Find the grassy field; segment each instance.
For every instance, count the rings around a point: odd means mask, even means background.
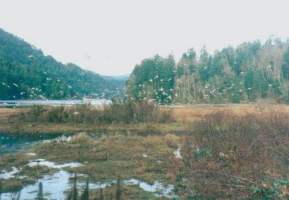
[[[201,104],[197,105],[184,105],[167,107],[172,110],[172,114],[175,120],[179,122],[192,122],[200,119],[206,115],[216,112],[232,112],[237,115],[244,115],[252,113],[269,112],[275,111],[276,112],[282,111],[283,112],[288,112],[289,114],[289,105],[281,104]]]

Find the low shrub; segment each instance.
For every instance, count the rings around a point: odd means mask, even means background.
[[[147,123],[151,122],[162,123],[168,122],[172,120],[171,114],[169,110],[160,109],[160,107],[155,104],[147,102],[139,102],[139,103],[128,101],[130,102],[115,102],[109,105],[105,105],[100,108],[95,107],[91,105],[79,105],[68,107],[60,106],[52,107],[38,106],[34,106],[27,112],[18,116],[18,119],[30,122],[41,122],[64,123],[86,123],[101,124],[122,123],[126,124],[131,123]]]
[[[217,112],[203,116],[200,121],[195,122],[193,126],[193,134],[184,137],[181,151],[183,159],[176,173],[176,177],[183,177],[178,179],[181,183],[178,184],[186,186],[181,193],[187,197],[192,197],[200,195],[207,198],[220,199],[289,199],[289,188],[287,183],[277,185],[278,180],[288,180],[289,168],[288,169],[289,141],[289,114],[284,112],[265,112],[246,114],[241,116],[230,112]]]

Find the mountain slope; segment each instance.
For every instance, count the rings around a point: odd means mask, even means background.
[[[78,98],[91,95],[103,98],[110,98],[117,94],[121,93],[124,81],[105,78],[95,73],[88,71],[82,69],[76,65],[72,64],[65,65],[55,60],[53,57],[44,55],[41,50],[37,49],[23,40],[0,29],[0,99],[38,99],[42,98],[55,99],[59,99]]]

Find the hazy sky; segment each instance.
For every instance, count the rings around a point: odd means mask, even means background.
[[[204,45],[210,50],[219,49],[228,45],[236,45],[244,41],[259,39],[263,40],[273,35],[286,39],[289,35],[289,0],[283,0],[0,0],[0,27],[23,38],[34,45],[63,62],[73,62],[84,68],[103,74],[115,75],[126,74],[132,70],[135,64],[140,63],[142,59],[158,54],[165,56],[171,53],[178,57],[189,48],[193,47],[198,50]]]

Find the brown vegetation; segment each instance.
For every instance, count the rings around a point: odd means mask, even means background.
[[[288,166],[289,144],[289,116],[288,112],[265,111],[261,112],[247,113],[241,115],[230,111],[218,111],[203,116],[193,124],[193,134],[184,137],[182,148],[182,154],[183,158],[176,169],[176,162],[173,163],[176,173],[176,181],[181,194],[186,197],[196,197],[220,199],[288,199],[289,189],[288,175],[289,171]]]
[[[58,107],[53,107],[33,106],[29,111],[16,116],[19,121],[34,122],[64,123],[75,123],[98,124],[105,124],[120,123],[124,124],[139,123],[150,123],[152,122],[163,123],[171,121],[171,116],[169,110],[162,110],[155,104],[147,102],[133,103],[135,102],[125,102],[123,103],[114,103],[110,105],[107,105],[101,108],[97,108],[90,105],[80,105],[69,107],[60,106]]]
[[[88,106],[72,107],[56,107],[50,108],[36,107],[20,116],[26,120],[25,124],[42,124],[42,131],[46,128],[45,124],[48,122],[60,128],[66,124],[75,124],[74,128],[78,127],[77,132],[90,126],[90,130],[100,129],[102,123],[108,123],[111,129],[118,129],[117,127],[128,129],[126,133],[117,134],[105,133],[105,137],[93,138],[88,134],[82,134],[73,137],[71,141],[62,143],[57,142],[47,143],[36,146],[34,150],[40,158],[60,162],[78,161],[86,165],[71,171],[83,174],[88,174],[93,180],[99,180],[134,177],[150,182],[157,180],[163,180],[175,185],[177,194],[184,199],[188,197],[203,199],[288,199],[289,189],[288,173],[289,145],[289,107],[285,105],[226,105],[210,106],[204,105],[168,108],[162,107],[155,110],[145,104],[135,104],[131,107],[118,104],[99,110]],[[4,156],[0,161],[0,167],[6,168],[27,162],[27,158],[13,159],[9,156]],[[158,122],[166,122],[155,116],[170,109],[173,119],[169,118],[168,122],[176,121],[177,126],[172,123],[162,124]],[[167,132],[171,126],[184,128],[188,130],[185,135],[174,134],[174,131]],[[148,134],[133,134],[128,131],[139,126],[144,128]],[[49,122],[51,113],[57,113],[58,121]],[[174,151],[181,146],[181,158],[174,156]],[[73,112],[78,112],[80,116],[75,117]],[[127,108],[133,108],[130,113]],[[32,119],[31,116],[39,116]]]
[[[172,117],[178,122],[190,123],[201,119],[205,116],[212,113],[219,112],[232,112],[233,114],[240,115],[246,115],[252,113],[269,112],[273,111],[278,112],[280,111],[289,113],[289,106],[284,104],[266,104],[262,103],[264,104],[206,104],[188,105],[172,106],[170,107],[171,111]]]

